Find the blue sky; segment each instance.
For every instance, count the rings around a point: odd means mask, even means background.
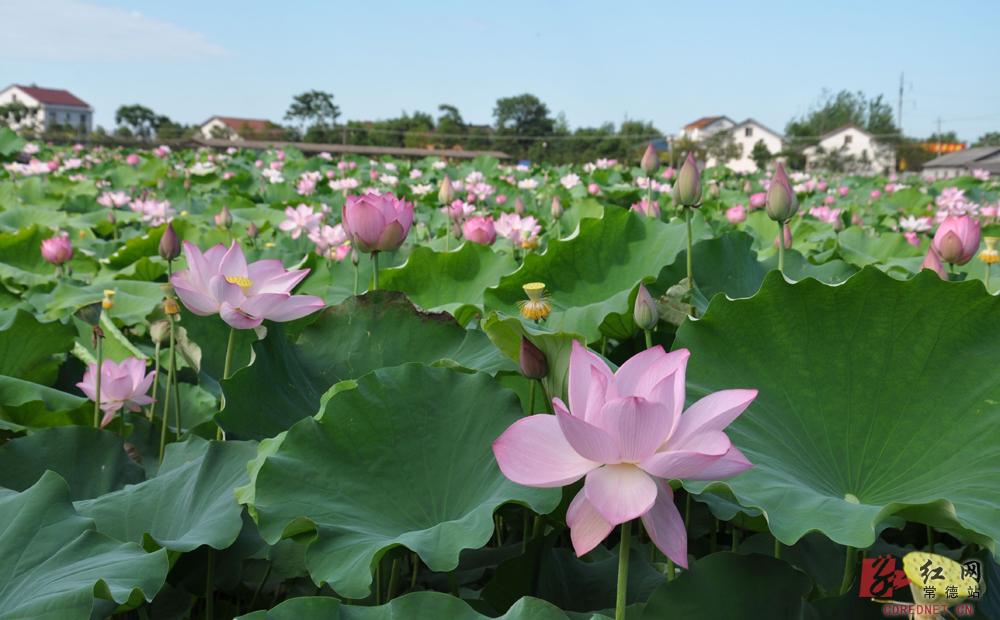
[[[900,72],[905,71],[904,127],[908,135],[925,136],[936,129],[936,119],[966,140],[1000,128],[1000,72],[994,47],[1000,34],[1000,3],[994,0],[942,2],[872,0],[825,2],[659,2],[538,0],[493,2],[449,1],[313,2],[45,0],[0,0],[0,81],[68,88],[95,107],[97,123],[112,126],[114,109],[122,103],[141,103],[184,123],[199,122],[214,114],[281,119],[293,94],[313,88],[333,92],[346,118],[383,118],[417,110],[435,112],[439,103],[455,104],[469,122],[489,123],[496,98],[531,91],[576,127],[629,118],[648,119],[668,133],[702,115],[725,114],[739,121],[750,116],[780,131],[791,117],[805,112],[824,88],[860,90],[870,95],[885,93],[895,109]]]

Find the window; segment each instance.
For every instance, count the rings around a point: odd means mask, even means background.
[[[752,137],[753,133],[753,128],[751,127],[746,127],[744,131],[745,138],[746,137]]]
[[[852,135],[845,135],[844,140],[844,144],[847,145],[852,143],[853,137]]]

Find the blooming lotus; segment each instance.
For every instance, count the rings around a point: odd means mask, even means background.
[[[963,265],[971,260],[979,249],[980,241],[980,224],[970,216],[947,216],[935,233],[932,244],[935,251],[942,261],[953,264]]]
[[[470,218],[462,224],[462,229],[463,237],[472,243],[476,243],[482,245],[490,245],[496,240],[496,232],[492,216],[477,215]]]
[[[642,198],[639,202],[634,203],[630,206],[630,210],[643,214],[647,217],[656,219],[660,218],[661,211],[659,202],[655,200],[651,201],[646,198]]]
[[[105,414],[101,421],[101,427],[105,426],[113,420],[115,414],[124,407],[132,411],[139,411],[141,406],[150,404],[155,400],[147,395],[155,375],[155,371],[145,374],[145,363],[134,357],[127,357],[120,363],[110,360],[104,360],[101,366],[100,408]],[[90,400],[97,401],[96,385],[97,377],[97,364],[93,363],[88,365],[81,382],[76,384]]]
[[[235,329],[247,329],[257,327],[266,319],[274,321],[288,321],[303,317],[324,307],[323,299],[309,295],[292,295],[291,291],[308,273],[309,269],[286,271],[280,261],[271,259],[258,261],[248,265],[240,245],[235,241],[227,248],[221,243],[203,252],[189,242],[183,242],[188,268],[173,274],[171,282],[179,298],[190,311],[202,317],[218,313],[225,322]]]
[[[512,481],[531,487],[560,487],[585,478],[584,486],[568,507],[567,519],[575,552],[581,556],[596,547],[615,526],[640,517],[653,542],[668,557],[681,566],[687,566],[687,543],[683,519],[674,504],[669,479],[716,480],[731,477],[752,466],[722,430],[744,411],[757,394],[756,390],[736,389],[711,393],[684,411],[686,365],[690,353],[684,349],[668,353],[658,345],[634,356],[613,374],[601,358],[575,341],[570,358],[568,382],[569,406],[556,397],[552,402],[556,415],[533,415],[515,422],[492,445],[501,471]]]
[[[300,204],[296,207],[285,207],[285,219],[279,225],[279,230],[290,233],[291,239],[298,239],[304,231],[308,235],[319,227],[322,218],[322,214],[315,213],[313,207],[305,204]]]
[[[397,198],[390,193],[377,194],[370,192],[357,196],[348,196],[342,211],[343,224],[355,247],[360,251],[368,253],[395,250],[400,247],[408,234],[413,221],[413,204]]]
[[[745,221],[747,216],[745,207],[741,204],[736,204],[726,210],[725,215],[728,222],[732,224],[737,224]]]

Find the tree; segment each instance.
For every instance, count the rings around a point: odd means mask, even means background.
[[[161,125],[172,122],[168,117],[157,115],[153,110],[138,104],[120,106],[115,113],[115,122],[119,128],[127,129],[132,136],[147,139],[153,137]]]
[[[717,131],[707,138],[704,142],[704,146],[707,157],[714,160],[715,165],[723,165],[732,160],[739,159],[742,155],[743,149],[742,145],[738,144],[730,131]]]
[[[768,162],[772,159],[773,155],[768,148],[762,139],[755,143],[750,155],[751,159],[754,161],[758,171],[763,172],[766,168]]]
[[[38,107],[30,107],[19,101],[14,101],[6,105],[0,106],[0,124],[4,124],[11,128],[15,128],[24,125],[32,124],[38,112]]]
[[[333,94],[316,90],[311,90],[295,96],[285,115],[284,119],[299,123],[303,127],[327,129],[335,126],[340,114],[340,109],[334,102]]]
[[[437,140],[440,144],[448,146],[457,144],[466,133],[467,130],[466,125],[458,109],[452,105],[446,104],[440,104],[438,109],[441,113],[437,121],[437,126],[436,130],[442,137]]]
[[[979,137],[974,146],[1000,146],[1000,132],[988,132]]]
[[[548,144],[541,140],[537,145],[527,136],[547,136],[553,134],[555,127],[555,120],[550,116],[548,107],[535,96],[526,93],[521,95],[497,99],[493,113],[495,121],[496,132],[499,136],[524,137],[519,140],[503,141],[502,147],[517,151],[522,156],[531,151],[543,153]]]
[[[949,131],[940,133],[936,132],[931,135],[924,141],[928,143],[956,143],[960,141],[957,135],[954,131]]]

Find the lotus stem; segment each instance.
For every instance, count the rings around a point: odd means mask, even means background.
[[[740,539],[739,529],[735,525],[731,525],[731,551],[735,553],[738,551]]]
[[[156,402],[156,398],[158,391],[158,384],[160,372],[160,353],[161,345],[159,341],[154,343],[154,379],[152,392],[154,400],[151,404],[147,413],[147,417],[150,422],[154,421]]]
[[[652,338],[652,334],[651,330],[644,330],[646,348],[649,349],[653,347]]]
[[[668,581],[673,581],[676,576],[676,568],[674,563],[672,559],[667,558],[667,563],[666,568],[667,572],[666,576]]]
[[[373,282],[372,291],[378,290],[379,282],[379,271],[378,256],[378,252],[372,252],[371,255],[373,267]]]
[[[412,571],[410,583],[410,589],[412,590],[415,588],[418,576],[420,563],[419,557],[417,553],[413,552],[411,556],[412,566]]]
[[[529,380],[530,387],[529,390],[529,400],[528,415],[533,415],[534,413],[535,400],[536,384],[536,380]]]
[[[854,580],[854,576],[858,555],[858,549],[849,545],[846,549],[846,554],[843,577],[840,592],[841,596],[849,591]]]
[[[353,266],[354,270],[354,282],[353,293],[356,297],[358,295],[359,273],[359,266],[356,262]]]
[[[991,264],[986,264],[985,283],[985,287],[988,293],[990,292],[990,282],[991,268]]]
[[[630,540],[630,522],[621,523],[621,533],[619,547],[619,553],[618,572],[616,592],[615,620],[625,620],[626,599],[628,578],[628,567]]]
[[[686,260],[688,284],[691,289],[694,285],[693,274],[693,262],[692,249],[693,245],[692,232],[691,213],[692,209],[689,207],[684,207],[687,238],[687,253]]]
[[[100,414],[101,388],[103,359],[102,330],[98,324],[94,329],[94,338],[96,353],[96,372],[94,414],[93,419],[95,428],[100,428],[101,415]]]
[[[781,550],[782,546],[780,540],[775,537],[774,542],[774,549],[773,554],[776,559],[781,559]]]
[[[179,440],[181,436],[181,417],[179,387],[179,383],[176,376],[176,345],[175,322],[171,316],[169,323],[169,359],[170,374],[168,386],[168,391],[172,386],[173,392],[175,416],[175,437]],[[168,415],[168,411],[166,408],[163,413],[165,420]]]
[[[273,564],[269,562],[266,569],[263,577],[255,589],[250,601],[249,606],[250,609],[253,609],[256,601],[268,579],[271,573],[272,568]]]
[[[162,414],[159,453],[159,458],[161,463],[164,455],[167,424],[169,415],[172,390],[170,389],[175,373],[175,357],[169,354],[168,361],[169,376],[165,391],[164,406]],[[173,350],[174,340],[173,319],[172,315],[167,315],[170,348],[171,352]]]
[[[399,558],[394,558],[391,566],[389,583],[387,588],[386,599],[386,603],[392,600],[395,594],[399,573]]]
[[[783,276],[784,262],[784,222],[780,221],[778,223],[779,227],[778,236],[778,270]]]
[[[234,353],[236,340],[236,329],[231,327],[229,334],[225,359],[224,363],[223,378],[224,380],[230,378],[232,358]]]
[[[541,379],[538,379],[537,382],[541,391],[542,396],[545,407],[545,412],[552,414],[556,413],[552,407],[552,400],[548,393],[547,389]]]

